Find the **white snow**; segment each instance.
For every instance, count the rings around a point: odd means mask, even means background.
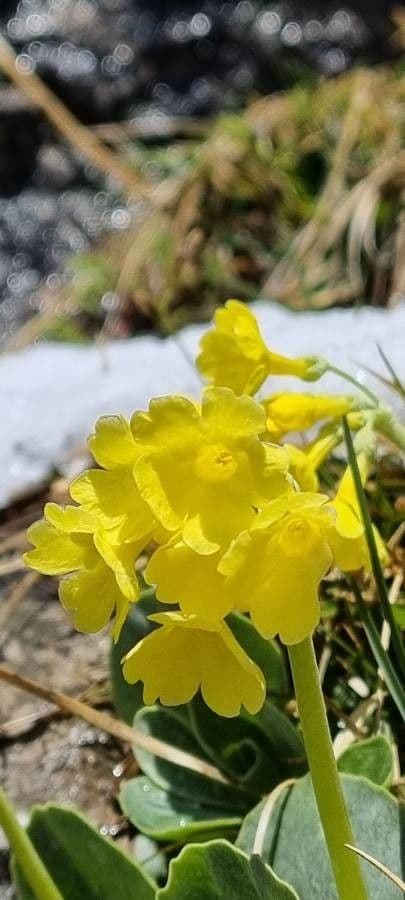
[[[43,343],[0,357],[0,508],[5,508],[12,499],[22,495],[39,484],[55,469],[64,470],[91,430],[97,417],[107,413],[130,413],[136,409],[146,407],[151,397],[174,392],[196,395],[200,387],[199,378],[192,365],[199,339],[208,326],[189,326],[175,336],[163,340],[150,336],[136,337],[130,340],[89,346]],[[364,365],[387,376],[377,345],[381,346],[399,377],[405,381],[405,303],[389,311],[369,308],[295,313],[268,301],[260,301],[253,305],[263,333],[272,349],[288,355],[324,355],[335,365],[345,368],[360,382],[367,384],[400,412],[401,402],[395,394],[366,372]],[[295,379],[272,379],[266,387],[269,391],[285,389],[343,392],[349,390],[338,377],[327,374],[321,381],[305,387]]]

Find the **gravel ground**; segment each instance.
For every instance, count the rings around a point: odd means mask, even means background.
[[[121,819],[115,800],[124,754],[123,748],[107,735],[77,719],[60,717],[48,703],[0,682],[0,781],[17,810],[22,822],[27,822],[31,806],[51,801],[76,806],[104,834],[115,836],[119,830]],[[55,581],[44,577],[37,580],[12,610],[9,599],[15,595],[16,587],[28,574],[20,574],[0,580],[0,613],[3,617],[0,642],[0,660],[13,670],[73,696],[101,685],[107,672],[108,638],[106,634],[85,636],[75,633],[57,599]],[[4,839],[0,833],[0,899],[11,898],[8,876],[8,855]]]

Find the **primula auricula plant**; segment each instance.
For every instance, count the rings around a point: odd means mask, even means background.
[[[348,572],[369,567],[368,551],[351,473],[348,468],[334,498],[319,492],[318,468],[342,438],[342,415],[356,432],[358,460],[363,479],[367,478],[377,430],[402,443],[403,435],[389,411],[382,409],[368,389],[354,397],[278,392],[260,401],[252,397],[270,376],[291,375],[310,383],[334,367],[320,357],[287,358],[267,348],[252,312],[239,301],[230,301],[216,313],[214,328],[204,335],[196,365],[208,384],[198,401],[177,395],[152,399],[147,412],[136,411],[129,422],[121,415],[100,418],[88,446],[99,468],[90,469],[73,482],[69,491],[75,504],[63,508],[48,502],[43,519],[29,528],[28,537],[34,548],[25,555],[26,564],[43,573],[63,576],[59,589],[60,600],[81,632],[99,631],[114,616],[113,635],[116,641],[131,605],[140,594],[135,563],[141,554],[148,554],[144,579],[156,588],[157,600],[174,607],[151,617],[159,626],[125,655],[122,674],[129,683],[144,682],[144,703],[185,704],[200,690],[207,705],[222,716],[237,716],[242,706],[255,715],[265,700],[264,674],[239,645],[226,620],[232,610],[249,615],[257,631],[266,638],[277,636],[288,647],[309,764],[340,898],[366,898],[357,858],[345,851],[344,842],[354,843],[334,764],[310,638],[320,618],[319,583],[334,566]],[[318,435],[301,449],[289,442],[288,435],[319,426]]]

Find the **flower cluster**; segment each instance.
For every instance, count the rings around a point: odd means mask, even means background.
[[[173,605],[173,612],[162,612],[151,617],[158,626],[129,652],[123,661],[124,676],[131,683],[143,681],[145,703],[179,704],[190,700],[199,689],[210,708],[227,717],[239,714],[242,705],[252,714],[258,711],[266,697],[264,675],[238,643],[226,619],[233,610],[249,615],[259,633],[267,638],[278,635],[285,644],[298,643],[313,631],[319,619],[319,583],[333,565],[352,570],[368,564],[367,550],[350,473],[346,474],[335,499],[318,492],[318,467],[340,439],[338,418],[354,409],[352,398],[285,394],[258,403],[252,396],[270,374],[290,374],[309,381],[324,373],[326,362],[317,358],[288,359],[267,349],[251,310],[234,300],[216,314],[215,328],[204,336],[198,366],[210,383],[198,403],[180,395],[152,399],[147,412],[135,412],[130,422],[120,415],[100,418],[88,444],[98,468],[89,469],[71,484],[70,493],[75,505],[62,508],[52,503],[46,505],[43,520],[32,525],[27,536],[34,547],[24,556],[28,565],[46,574],[62,576],[58,593],[79,631],[98,631],[115,614],[113,634],[116,640],[131,604],[140,596],[135,564],[141,555],[148,557],[144,579],[156,588],[156,600]],[[322,422],[324,430],[304,448],[273,442],[295,431],[302,431]]]

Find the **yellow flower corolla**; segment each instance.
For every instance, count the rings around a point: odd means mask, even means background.
[[[354,401],[350,396],[315,395],[291,392],[276,394],[263,401],[266,417],[266,433],[270,440],[277,441],[289,433],[306,431],[319,422],[329,419],[334,420],[347,414],[353,409]]]
[[[326,366],[319,357],[291,358],[283,356],[268,349],[261,335],[256,318],[250,309],[242,302],[235,300],[228,300],[225,307],[217,310],[214,317],[214,328],[203,336],[200,343],[201,351],[196,361],[197,367],[204,377],[212,384],[231,388],[237,395],[245,394],[254,395],[270,374],[279,375],[291,375],[307,380],[315,380],[325,371]]]
[[[169,603],[178,603],[184,614],[195,614],[208,620],[224,618],[231,610],[233,605],[225,589],[225,577],[218,572],[217,566],[221,557],[221,552],[209,556],[197,554],[181,540],[176,538],[156,550],[152,556],[145,570],[145,578],[148,583],[156,586],[156,596],[159,601]]]
[[[24,561],[30,567],[46,575],[65,575],[59,586],[59,596],[63,607],[72,614],[74,625],[81,632],[96,632],[106,625],[115,609],[116,616],[113,633],[116,640],[128,612],[129,604],[139,597],[139,586],[135,571],[135,560],[144,546],[144,542],[116,544],[111,543],[108,534],[100,529],[93,531],[95,524],[93,517],[87,512],[78,507],[62,508],[53,503],[48,503],[44,509],[45,519],[36,522],[28,529],[27,538],[35,547],[24,555]]]
[[[259,438],[264,426],[264,410],[249,396],[238,397],[228,388],[210,388],[204,392],[200,409],[186,397],[162,397],[152,401],[148,413],[136,413],[132,420],[132,432],[141,454],[134,467],[134,476],[143,499],[162,527],[172,532],[181,532],[184,542],[198,553],[209,554],[227,546],[236,534],[250,525],[254,515],[254,507],[265,497],[271,498],[286,489],[286,460],[282,448],[266,449]]]
[[[201,351],[196,361],[197,367],[207,380],[216,385],[230,387],[238,395],[244,393],[254,395],[268,377],[269,352],[260,333],[255,316],[245,304],[235,300],[229,300],[222,309],[217,310],[214,317],[215,328],[204,335],[200,343]]]
[[[188,702],[200,689],[206,704],[219,715],[230,717],[238,715],[243,705],[251,714],[257,713],[264,701],[266,692],[264,676],[259,668],[246,654],[236,640],[228,626],[223,622],[208,622],[197,616],[186,617],[179,612],[152,615],[150,619],[161,625],[135,646],[125,657],[123,663],[123,675],[129,683],[144,682],[143,696],[145,704],[153,704],[158,698],[163,705],[178,705]]]
[[[328,538],[334,519],[334,513],[327,495],[305,492],[278,498],[271,502],[258,514],[250,531],[242,534],[235,540],[219,564],[219,571],[227,577],[227,591],[234,596],[235,606],[244,598],[243,610],[249,612],[255,626],[262,636],[269,638],[278,634],[284,643],[291,644],[299,642],[312,633],[319,620],[320,610],[318,595],[319,585],[332,563],[333,557]]]

